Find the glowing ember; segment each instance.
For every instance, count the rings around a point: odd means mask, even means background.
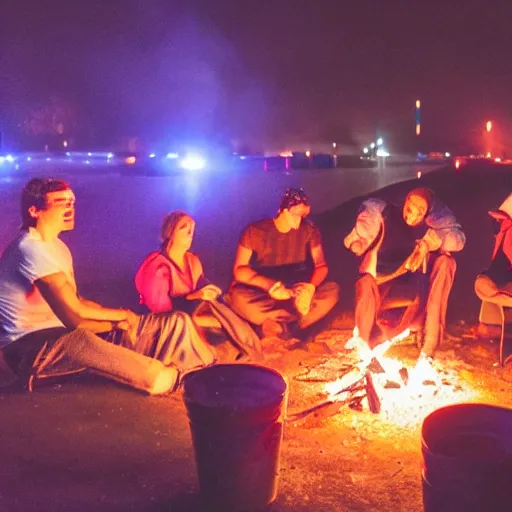
[[[408,367],[400,361],[383,356],[391,346],[408,337],[410,333],[408,329],[395,337],[379,345],[372,350],[364,340],[360,338],[356,326],[351,339],[346,343],[346,348],[355,349],[358,362],[350,372],[339,379],[324,386],[331,400],[342,401],[349,399],[349,394],[341,391],[360,379],[368,370],[372,371],[373,382],[381,402],[381,415],[388,421],[400,426],[415,426],[422,422],[427,415],[440,407],[474,400],[478,394],[476,390],[469,389],[466,382],[461,381],[457,372],[440,368],[426,357],[420,357],[415,367]]]

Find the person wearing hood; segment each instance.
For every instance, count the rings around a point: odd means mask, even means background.
[[[512,192],[503,202],[497,210],[488,212],[494,222],[495,242],[491,263],[486,271],[478,275],[475,281],[475,291],[477,295],[481,300],[497,304],[506,307],[512,307]]]
[[[359,331],[359,335],[372,349],[385,333],[379,332],[380,314],[386,308],[386,304],[397,299],[407,299],[410,303],[405,312],[395,325],[393,334],[397,334],[409,326],[419,325],[422,345],[420,359],[430,360],[442,339],[445,327],[447,304],[456,271],[456,264],[453,253],[463,250],[466,240],[464,232],[451,210],[435,197],[434,191],[427,188],[415,188],[408,193],[402,207],[374,198],[364,201],[359,210],[354,228],[344,240],[345,247],[362,259],[359,268],[360,275],[356,283],[355,324]]]

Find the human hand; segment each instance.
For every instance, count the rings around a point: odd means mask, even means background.
[[[124,331],[129,331],[134,330],[137,328],[139,320],[139,315],[128,309],[124,310],[126,315],[125,319],[120,321],[116,323],[116,328]]]
[[[411,254],[407,259],[404,264],[406,270],[413,272],[417,271],[423,263],[428,253],[428,248],[427,243],[423,240],[419,240],[417,243],[415,248]]]
[[[298,283],[293,287],[294,297],[294,301],[295,307],[299,313],[303,316],[309,313],[311,306],[312,301],[315,291],[315,286],[310,283]]]
[[[208,284],[199,290],[200,298],[200,299],[208,302],[216,299],[221,295],[222,291],[220,288],[212,284]]]
[[[287,289],[281,282],[276,282],[269,290],[268,292],[271,298],[275,300],[287,300],[291,298],[293,294],[291,290]]]

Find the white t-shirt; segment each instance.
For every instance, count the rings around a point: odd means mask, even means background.
[[[76,291],[76,285],[74,277],[72,256],[66,244],[58,238],[51,241],[44,241],[37,230],[29,227],[29,231],[21,231],[18,236],[6,249],[0,259],[0,348],[31,332],[49,328],[62,327],[62,323],[54,313],[35,285],[35,281],[46,276],[63,271]]]

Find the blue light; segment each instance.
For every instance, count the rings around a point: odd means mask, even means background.
[[[14,162],[14,157],[12,155],[8,154],[5,158],[5,160],[11,163]]]
[[[114,154],[109,152],[107,155],[107,159],[109,159],[113,158],[114,155],[112,155]]]
[[[149,156],[149,158],[155,158],[156,154],[154,153],[150,153]]]
[[[32,159],[30,156],[26,158],[26,161],[30,162]]]
[[[181,160],[180,165],[183,169],[190,170],[199,170],[204,168],[206,163],[205,159],[198,155],[194,155],[192,154],[187,156]]]
[[[71,153],[70,152],[66,152],[66,156],[69,157],[71,157]]]
[[[171,153],[167,153],[166,158],[171,159],[177,159],[179,157],[178,153],[170,152]]]

